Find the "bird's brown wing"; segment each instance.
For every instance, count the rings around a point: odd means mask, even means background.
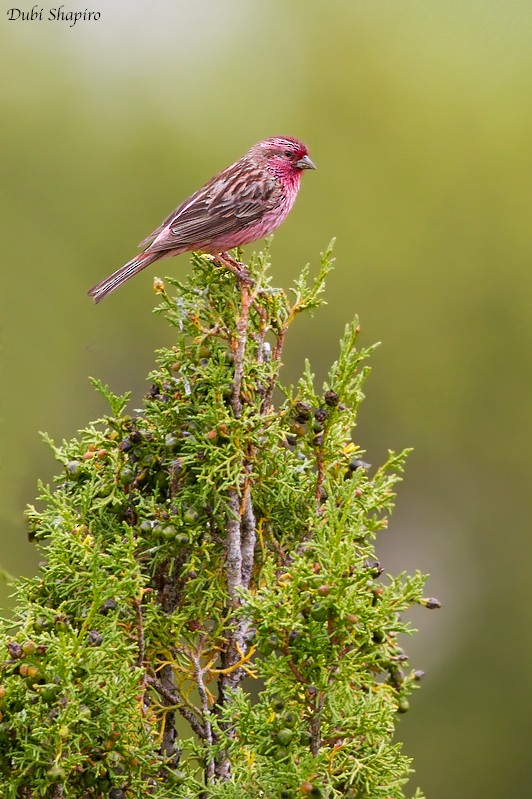
[[[272,209],[280,201],[282,190],[279,182],[273,175],[257,172],[256,167],[236,170],[233,165],[210,181],[172,212],[155,231],[142,242],[140,246],[147,247],[154,251],[181,248],[192,248],[199,244],[205,245],[220,236],[239,231],[261,218],[265,212]],[[153,242],[167,228],[168,234],[155,244]]]
[[[148,247],[167,226],[172,220],[179,212],[186,203],[190,201],[191,198],[183,203],[171,212],[156,229],[140,242],[139,241],[138,247],[144,249]]]

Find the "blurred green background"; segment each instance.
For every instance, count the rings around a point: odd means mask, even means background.
[[[299,203],[273,242],[275,284],[288,287],[296,273],[336,236],[337,267],[329,282],[327,307],[295,326],[286,351],[284,382],[296,380],[306,355],[321,379],[334,358],[343,326],[357,312],[361,318],[363,343],[384,342],[375,355],[356,437],[376,466],[389,448],[414,447],[390,531],[379,541],[379,555],[387,571],[422,569],[432,574],[427,593],[443,600],[443,610],[415,615],[420,634],[406,644],[414,665],[428,673],[398,731],[417,769],[413,781],[433,799],[472,795],[485,799],[529,795],[531,722],[530,481],[532,226],[532,4],[528,1],[299,2],[228,0],[220,3],[107,0],[98,22],[8,22],[4,13],[0,25],[2,150],[0,199],[3,228],[2,289],[1,564],[13,574],[31,574],[38,558],[26,540],[21,511],[34,497],[37,477],[47,480],[57,469],[37,431],[67,439],[105,409],[86,379],[96,375],[118,391],[132,389],[139,404],[155,348],[172,341],[162,319],[153,315],[152,277],[189,269],[186,256],[148,270],[97,308],[86,297],[87,288],[132,256],[136,245],[180,200],[262,137],[281,133],[303,138],[319,171],[304,176]],[[0,605],[9,607],[7,587],[0,586]]]

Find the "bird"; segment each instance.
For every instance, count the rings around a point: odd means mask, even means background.
[[[159,226],[138,245],[143,251],[88,291],[96,304],[149,265],[163,258],[193,251],[212,255],[238,273],[237,264],[226,252],[251,243],[271,234],[285,219],[294,205],[300,186],[301,176],[305,170],[317,168],[309,156],[307,147],[295,137],[275,136],[263,140],[252,146],[243,157],[217,174],[169,214]]]

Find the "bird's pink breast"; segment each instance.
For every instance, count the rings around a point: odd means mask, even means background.
[[[280,226],[290,212],[295,202],[298,193],[301,175],[297,174],[295,180],[283,180],[283,186],[284,190],[280,201],[274,208],[267,210],[261,218],[237,231],[233,231],[217,238],[204,248],[200,247],[195,248],[211,254],[215,254],[254,242],[271,234]]]

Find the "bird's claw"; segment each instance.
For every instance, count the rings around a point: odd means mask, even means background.
[[[228,268],[237,278],[240,282],[252,285],[254,282],[246,265],[234,259],[227,252],[216,255],[215,260],[222,265]]]
[[[247,267],[243,266],[243,267],[235,272],[235,274],[239,280],[250,285],[252,285],[254,282],[251,276]]]

